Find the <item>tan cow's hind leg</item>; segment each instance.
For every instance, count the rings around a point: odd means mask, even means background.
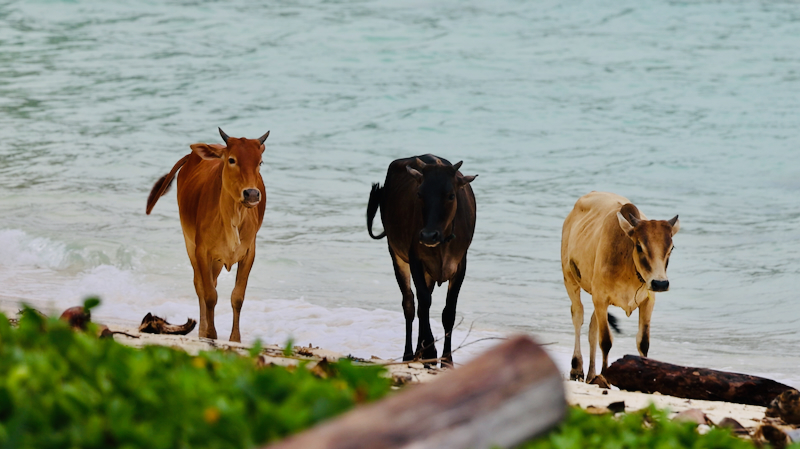
[[[639,306],[639,328],[636,339],[637,347],[640,356],[645,357],[647,356],[649,348],[649,336],[651,315],[654,308],[655,299],[655,295],[652,291],[648,291],[648,296]]]
[[[596,311],[592,313],[590,320],[589,331],[588,337],[590,353],[589,356],[589,365],[586,378],[586,382],[589,383],[596,377],[595,364],[596,352],[598,336],[597,327]]]
[[[238,263],[235,286],[232,293],[231,299],[231,303],[233,310],[233,320],[232,329],[230,337],[230,341],[241,342],[239,323],[241,309],[244,301],[245,292],[251,269],[254,261],[255,253],[255,244],[249,248],[247,255],[243,260]]]
[[[580,296],[580,286],[574,280],[571,275],[567,274],[564,278],[565,286],[571,301],[571,313],[575,337],[574,346],[574,350],[571,362],[570,380],[577,380],[581,381],[584,379],[583,362],[581,351],[581,347],[580,335],[582,326],[584,319],[584,310]]]

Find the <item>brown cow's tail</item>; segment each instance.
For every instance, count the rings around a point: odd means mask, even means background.
[[[383,190],[378,183],[373,183],[368,204],[366,217],[367,219],[367,227],[370,237],[374,239],[380,239],[386,236],[385,231],[377,236],[374,235],[372,229],[373,220],[381,203]]]
[[[150,193],[147,201],[146,214],[150,214],[158,199],[168,191],[178,170],[188,161],[190,155],[187,155],[177,162],[169,173],[160,178],[154,185]]]

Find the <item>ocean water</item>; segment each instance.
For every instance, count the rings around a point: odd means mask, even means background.
[[[51,312],[77,304],[89,293],[103,297],[97,320],[137,322],[149,311],[178,322],[199,315],[173,191],[162,198],[149,217],[144,212],[148,190],[196,142],[219,142],[218,125],[232,136],[256,137],[271,129],[262,170],[269,200],[241,320],[244,341],[310,343],[359,356],[401,357],[404,331],[401,303],[385,241],[373,241],[366,233],[364,216],[371,182],[382,182],[391,160],[427,152],[464,163],[462,173],[481,175],[473,184],[479,209],[467,278],[459,298],[456,343],[478,342],[455,352],[456,363],[497,342],[483,338],[521,332],[536,336],[564,369],[572,351],[573,330],[559,262],[561,224],[578,197],[592,190],[611,191],[630,198],[649,218],[666,219],[680,213],[681,225],[670,267],[671,292],[658,294],[652,325],[650,357],[668,362],[759,374],[800,387],[800,200],[800,5],[793,2],[689,1],[413,1],[89,1],[0,1],[0,298],[8,306],[24,301]],[[623,334],[615,338],[611,359],[635,352],[636,317],[617,311]],[[222,272],[216,325],[223,339],[230,330],[229,296],[235,274]],[[435,334],[440,337],[444,287],[435,290],[432,313]],[[589,294],[583,294],[587,310],[583,350],[588,359]]]

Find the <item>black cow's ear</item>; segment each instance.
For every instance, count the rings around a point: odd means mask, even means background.
[[[416,182],[422,182],[423,177],[422,173],[415,169],[410,166],[407,165],[406,168],[408,173],[418,181]]]
[[[458,176],[457,179],[459,187],[460,188],[461,188],[475,180],[475,179],[479,175],[475,174],[477,175],[463,176]]]
[[[214,144],[196,143],[196,144],[189,145],[193,152],[203,159],[206,160],[216,159],[222,157],[223,154],[226,147],[218,144]]]

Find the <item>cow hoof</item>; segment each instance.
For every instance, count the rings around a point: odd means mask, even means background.
[[[586,380],[588,384],[598,385],[601,389],[610,389],[610,385],[609,384],[602,374],[595,376],[590,380]]]
[[[403,361],[406,362],[415,360],[415,355],[412,353],[405,353],[403,356]]]
[[[452,357],[447,357],[443,359],[442,359],[440,363],[441,368],[445,368],[452,369],[454,365],[453,364]]]
[[[584,373],[582,369],[572,369],[570,372],[570,380],[579,381],[583,381],[584,379]]]

